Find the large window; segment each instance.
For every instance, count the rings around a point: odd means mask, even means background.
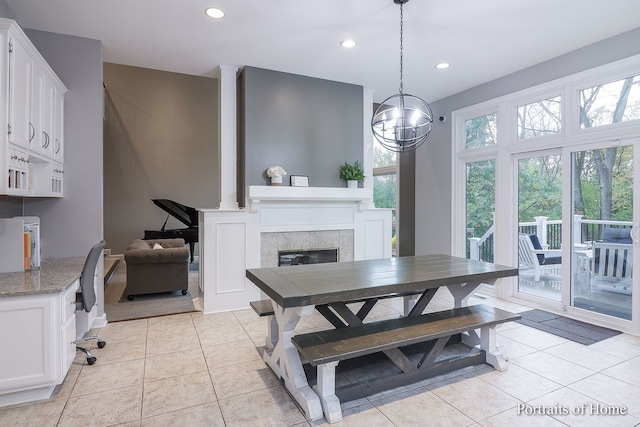
[[[561,129],[561,96],[554,97],[545,99],[522,105],[517,108],[518,139],[525,139],[559,133]]]
[[[640,119],[640,74],[627,78],[608,83],[595,85],[586,89],[580,90],[580,128],[588,128],[612,124],[627,121]]]
[[[397,153],[388,150],[383,147],[376,141],[374,145],[373,174],[373,186],[374,204],[376,208],[384,208],[393,209],[392,214],[392,253],[396,253],[397,240],[396,235],[397,199]]]

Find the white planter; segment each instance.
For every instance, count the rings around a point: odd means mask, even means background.
[[[356,180],[348,180],[347,183],[347,188],[358,188],[358,181]]]
[[[272,176],[271,179],[271,185],[274,186],[281,186],[283,182],[283,177],[281,176]]]

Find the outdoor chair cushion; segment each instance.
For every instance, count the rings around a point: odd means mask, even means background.
[[[560,264],[562,263],[562,257],[547,257],[543,254],[536,254],[538,258],[539,265]],[[531,239],[534,249],[539,250],[543,249],[538,238],[536,234],[532,234],[528,236]]]
[[[605,227],[603,230],[603,242],[610,243],[632,244],[632,241],[630,233],[630,229],[618,228]]]

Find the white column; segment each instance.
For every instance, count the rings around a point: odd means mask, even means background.
[[[236,77],[238,68],[222,65],[217,68],[219,97],[218,116],[219,148],[220,174],[220,209],[238,209],[236,185],[237,181],[237,137],[236,84]]]

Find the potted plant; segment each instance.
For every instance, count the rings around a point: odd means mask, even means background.
[[[287,173],[281,166],[275,166],[268,168],[266,172],[267,176],[271,178],[271,185],[273,185],[277,186],[282,185],[283,180],[282,179],[283,176],[288,174]]]
[[[362,182],[365,178],[364,174],[364,170],[360,162],[356,160],[352,165],[346,162],[340,166],[340,178],[347,181],[347,188],[358,188],[358,182]]]

